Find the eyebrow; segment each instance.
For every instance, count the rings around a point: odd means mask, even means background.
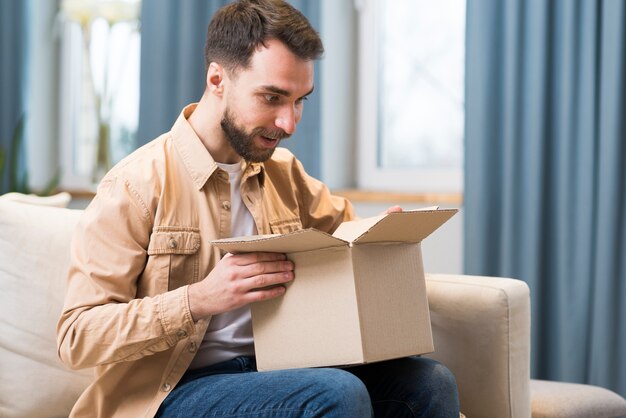
[[[288,91],[275,86],[270,85],[266,85],[261,87],[262,90],[265,90],[270,92],[288,97],[292,94]],[[309,96],[314,90],[314,85],[309,92],[302,96],[303,97]]]

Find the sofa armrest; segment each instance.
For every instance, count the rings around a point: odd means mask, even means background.
[[[522,281],[502,278],[458,275],[430,275],[426,279],[435,350],[430,356],[446,365],[456,375],[462,411],[469,417],[530,418],[530,300],[528,286]]]

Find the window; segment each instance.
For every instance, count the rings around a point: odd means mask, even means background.
[[[364,189],[424,192],[461,192],[463,180],[464,81],[465,0],[393,0],[360,1],[359,14],[359,132],[358,136],[359,158],[358,179],[359,187]]]
[[[59,123],[62,173],[61,186],[66,189],[77,190],[88,190],[94,187],[108,169],[134,149],[139,113],[139,77],[140,45],[139,18],[140,2],[136,0],[79,1],[65,0],[62,4],[60,78],[60,119]]]

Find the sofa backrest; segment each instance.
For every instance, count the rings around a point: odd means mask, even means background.
[[[55,327],[62,310],[71,236],[82,211],[14,202],[7,199],[0,199],[0,416],[9,418],[56,417],[68,416],[71,408],[80,394],[92,379],[92,370],[71,371],[57,358]]]

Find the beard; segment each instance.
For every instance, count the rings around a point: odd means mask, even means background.
[[[272,155],[276,147],[270,148],[260,148],[255,145],[254,138],[260,136],[278,140],[276,146],[284,139],[289,138],[290,135],[280,129],[275,130],[271,130],[263,128],[254,128],[250,133],[246,132],[244,128],[238,127],[228,108],[224,112],[220,125],[229,143],[234,150],[239,155],[245,160],[249,162],[263,162],[268,160]]]

